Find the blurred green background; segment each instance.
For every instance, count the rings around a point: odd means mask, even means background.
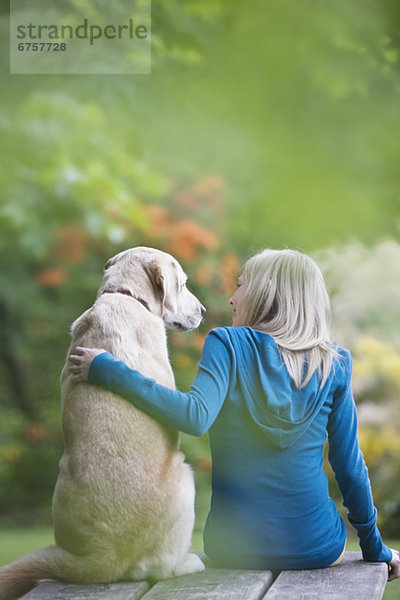
[[[242,262],[252,253],[266,246],[299,248],[315,256],[325,272],[332,299],[337,340],[351,349],[355,359],[354,388],[360,411],[360,439],[369,466],[384,535],[400,539],[399,435],[400,349],[400,247],[399,243],[400,203],[399,134],[400,117],[400,5],[397,0],[298,0],[255,0],[245,3],[234,0],[152,0],[152,75],[9,75],[8,2],[1,0],[0,229],[0,522],[5,526],[49,526],[51,497],[62,449],[60,436],[59,377],[69,342],[69,324],[93,302],[106,259],[123,248],[147,244],[175,254],[188,273],[192,289],[209,309],[205,323],[197,332],[170,335],[171,357],[179,388],[186,389],[192,380],[205,334],[211,327],[230,323],[229,298]],[[207,508],[210,465],[207,440],[183,437],[184,450],[195,468],[198,486],[198,531]],[[65,0],[77,9],[80,0]]]

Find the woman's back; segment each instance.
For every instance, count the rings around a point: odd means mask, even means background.
[[[227,357],[220,344],[228,348],[231,362],[227,397],[209,433],[213,460],[213,492],[212,505],[205,532],[206,552],[217,561],[231,564],[235,559],[245,565],[248,552],[248,564],[254,564],[256,554],[264,566],[268,560],[270,568],[279,568],[283,559],[288,568],[327,565],[335,560],[344,546],[345,536],[344,526],[328,493],[327,479],[323,470],[323,447],[326,439],[328,420],[335,392],[346,377],[348,358],[346,351],[341,351],[330,376],[322,389],[316,373],[304,389],[297,389],[290,378],[272,336],[247,327],[232,327],[213,330],[213,357]]]

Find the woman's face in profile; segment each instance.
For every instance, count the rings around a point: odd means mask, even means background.
[[[237,288],[235,292],[232,296],[229,301],[233,309],[232,321],[232,325],[239,327],[244,325],[242,313],[243,313],[243,299],[245,293],[246,285],[243,281],[242,277],[238,278]]]

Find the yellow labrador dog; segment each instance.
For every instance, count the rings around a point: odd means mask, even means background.
[[[53,500],[53,511],[56,545],[31,553],[0,569],[0,600],[11,600],[26,592],[40,579],[49,578],[80,583],[109,582],[119,580],[158,579],[200,571],[205,567],[197,556],[189,552],[194,521],[194,483],[192,473],[179,449],[179,433],[159,423],[116,395],[87,383],[73,384],[67,363],[62,374],[63,433],[65,446]],[[170,255],[155,249],[140,247],[121,252],[107,262],[104,275],[95,304],[73,323],[71,350],[77,346],[103,347],[134,368],[165,386],[174,387],[174,380],[167,353],[166,328],[189,330],[199,326],[205,309],[186,287],[186,277],[179,263]]]

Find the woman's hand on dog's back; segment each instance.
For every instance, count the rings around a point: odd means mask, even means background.
[[[98,355],[107,351],[106,350],[97,348],[88,348],[77,346],[68,357],[69,367],[69,372],[74,383],[87,382],[89,370],[92,360]]]

